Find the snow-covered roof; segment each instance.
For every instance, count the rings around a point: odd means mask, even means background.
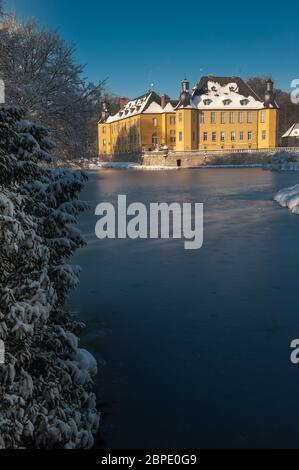
[[[181,102],[179,102],[178,107],[177,105],[176,109],[197,109],[197,107],[193,100],[192,101],[191,97],[188,104],[185,104]]]
[[[230,77],[218,77],[214,79],[209,77],[204,77],[199,84],[198,84],[193,93],[193,102],[197,108],[201,110],[214,109],[245,109],[262,109],[264,104],[250,87],[238,77],[234,78]]]
[[[295,137],[299,138],[299,123],[294,123],[285,133],[282,137]]]
[[[175,111],[173,106],[171,102],[168,102],[165,107],[164,107],[162,111],[164,112],[162,113],[174,113]]]
[[[141,114],[156,114],[168,112],[169,113],[175,112],[173,104],[169,101],[163,109],[161,106],[161,97],[154,92],[149,92],[144,95],[128,102],[125,107],[114,115],[107,118],[105,122],[107,123],[111,123],[133,116]]]
[[[239,77],[218,77],[208,76],[202,77],[199,82],[193,89],[192,95],[187,92],[181,94],[179,101],[169,101],[163,109],[161,106],[161,97],[152,90],[140,97],[129,101],[124,108],[112,116],[108,117],[101,122],[112,123],[129,117],[138,115],[143,113],[148,114],[173,113],[176,109],[185,108],[204,110],[235,109],[257,110],[269,107],[278,107],[274,100],[266,103]]]
[[[161,105],[154,101],[153,100],[150,104],[144,111],[145,114],[153,114],[160,113],[162,112],[162,108]]]
[[[129,117],[137,115],[143,112],[147,105],[149,104],[152,93],[153,92],[148,92],[148,93],[138,98],[129,101],[124,108],[114,115],[107,118],[106,123],[110,123]]]
[[[154,101],[152,101],[150,105],[142,112],[145,114],[149,114],[168,113],[174,113],[175,111],[173,105],[169,101],[163,109],[162,106],[156,102]]]

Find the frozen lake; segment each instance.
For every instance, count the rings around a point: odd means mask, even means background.
[[[299,367],[290,363],[290,341],[299,337],[299,219],[271,200],[278,189],[299,183],[299,174],[270,172],[259,169],[188,169],[176,171],[129,171],[107,170],[90,173],[90,179],[82,198],[90,202],[91,210],[80,218],[80,225],[89,243],[74,259],[83,267],[80,286],[73,292],[70,302],[87,326],[82,335],[81,346],[90,350],[103,365],[100,369],[96,384],[98,399],[104,412],[102,431],[97,447],[119,448],[298,447],[299,391]],[[198,251],[185,251],[181,240],[97,240],[94,233],[96,218],[94,208],[100,201],[116,202],[118,194],[127,194],[128,202],[204,202],[204,246]]]

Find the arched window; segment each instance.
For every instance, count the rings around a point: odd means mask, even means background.
[[[152,136],[152,143],[153,145],[157,145],[158,143],[158,137],[156,133],[155,132]]]
[[[153,126],[156,127],[157,127],[158,123],[158,122],[157,118],[153,118]]]

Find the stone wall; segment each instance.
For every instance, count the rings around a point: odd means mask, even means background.
[[[173,153],[165,154],[158,152],[153,152],[148,154],[144,154],[142,160],[142,164],[146,166],[160,166],[183,167],[195,167],[209,165],[247,165],[266,164],[271,162],[271,154],[267,153],[236,153],[232,154],[226,153],[214,153],[208,154],[206,153],[186,154]]]
[[[158,151],[154,151],[142,154],[139,152],[134,154],[130,153],[107,156],[104,161],[121,162],[134,162],[143,164],[145,166],[158,166],[181,167],[195,167],[209,165],[264,165],[270,163],[274,154],[278,151],[286,152],[290,154],[290,161],[299,161],[299,148],[278,148],[274,150],[254,151],[244,152],[246,151],[204,151],[190,152]]]

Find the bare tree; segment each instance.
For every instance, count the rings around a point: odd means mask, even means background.
[[[96,121],[104,95],[104,81],[98,84],[88,83],[82,76],[85,67],[76,63],[74,59],[75,45],[66,45],[57,32],[38,28],[34,20],[21,24],[14,15],[7,15],[2,19],[0,31],[0,73],[6,84],[6,98],[8,103],[20,105],[28,110],[30,117],[54,130],[54,139],[58,145],[60,154],[74,158],[85,156],[88,151],[88,144],[92,139],[96,140],[96,125],[91,129],[90,120]]]
[[[280,113],[278,135],[279,133],[280,138],[286,130],[295,122],[299,122],[299,107],[290,101],[290,93],[284,91],[280,89],[275,89],[274,91],[276,100],[280,108]],[[247,82],[250,87],[256,92],[261,99],[263,99],[265,93],[266,87],[266,82],[269,77],[255,77],[248,78]]]

